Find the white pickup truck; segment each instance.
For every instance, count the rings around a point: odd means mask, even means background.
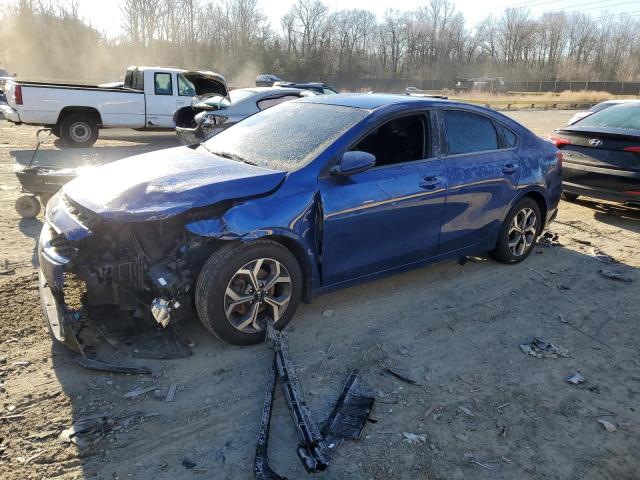
[[[75,147],[87,147],[93,145],[98,137],[100,128],[114,128],[153,129],[174,128],[173,114],[178,109],[190,105],[195,96],[209,94],[228,95],[227,86],[223,76],[210,71],[189,71],[172,68],[148,67],[128,67],[124,84],[116,87],[17,81],[11,78],[5,83],[6,104],[0,104],[0,111],[6,119],[17,124],[39,125],[51,128],[53,134],[63,139],[67,145]]]

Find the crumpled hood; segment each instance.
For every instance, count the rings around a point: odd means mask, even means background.
[[[193,208],[208,206],[222,201],[264,194],[276,188],[284,179],[286,172],[271,170],[212,155],[201,147],[194,150],[187,147],[178,147],[148,153],[128,158],[99,167],[81,175],[64,186],[63,193],[72,201],[106,219],[128,221],[143,221],[161,219],[181,213]]]

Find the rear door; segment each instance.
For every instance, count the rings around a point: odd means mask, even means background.
[[[482,243],[499,225],[506,209],[515,197],[520,173],[519,158],[516,151],[518,141],[514,133],[507,129],[513,140],[508,144],[502,132],[503,126],[497,124],[488,116],[475,112],[455,108],[439,110],[444,165],[448,182],[448,192],[442,224],[439,253],[447,253]]]
[[[176,91],[177,87],[175,74],[171,72],[146,70],[145,73],[145,83],[144,87],[146,106],[146,126],[150,128],[174,128],[173,115],[176,109]]]

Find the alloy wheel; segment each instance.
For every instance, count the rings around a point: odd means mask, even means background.
[[[508,246],[512,255],[519,257],[526,253],[535,240],[537,231],[537,216],[533,209],[526,207],[514,215],[508,233]]]
[[[265,330],[269,320],[276,324],[286,310],[292,295],[292,285],[290,276],[284,265],[275,260],[267,258],[260,258],[246,264],[233,275],[225,291],[224,308],[227,319],[232,326],[243,333],[256,333]]]

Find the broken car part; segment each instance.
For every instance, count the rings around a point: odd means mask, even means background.
[[[546,342],[534,336],[531,341],[525,344],[519,346],[522,352],[536,358],[556,358],[559,356],[564,357],[568,357],[568,350],[561,346],[552,343]]]
[[[269,374],[262,415],[254,465],[255,478],[259,480],[285,480],[269,467],[267,453],[269,430],[277,375],[281,378],[284,394],[291,413],[299,440],[297,452],[302,464],[309,473],[326,470],[329,465],[331,455],[344,439],[359,439],[375,399],[360,392],[357,371],[350,375],[334,408],[320,431],[313,420],[302,394],[298,378],[289,356],[288,347],[283,334],[273,328],[270,322],[267,327],[267,336],[274,351],[274,360]]]

